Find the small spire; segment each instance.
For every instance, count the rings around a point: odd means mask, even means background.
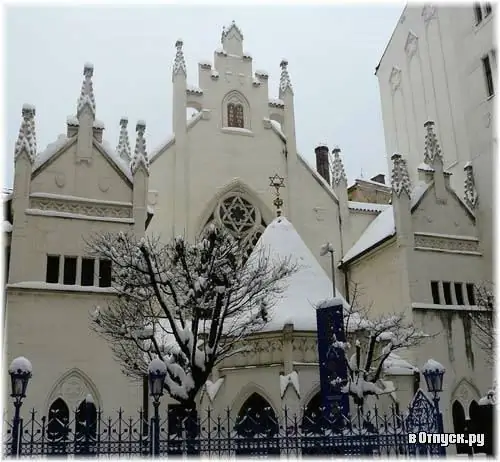
[[[135,149],[134,156],[131,163],[131,169],[133,176],[136,173],[141,164],[142,164],[148,174],[149,174],[149,162],[146,150],[146,145],[144,135],[146,126],[145,122],[141,120],[137,122],[136,127],[137,136]]]
[[[241,38],[242,41],[243,39],[243,35],[240,28],[236,25],[235,21],[233,20],[229,26],[223,26],[223,29],[221,37],[221,41],[222,45],[224,43],[224,39],[229,35],[230,31],[234,28]]]
[[[34,130],[35,126],[34,121],[35,111],[35,107],[26,103],[22,109],[22,120],[17,141],[15,147],[15,159],[17,159],[25,150],[28,155],[29,160],[33,163],[36,155],[36,135]]]
[[[478,201],[478,194],[475,185],[475,183],[472,164],[469,161],[464,167],[465,174],[464,191],[464,199],[467,205],[473,210],[477,207]]]
[[[78,100],[77,111],[77,116],[78,118],[85,107],[89,107],[92,113],[94,120],[95,118],[96,108],[94,95],[93,88],[92,78],[93,74],[93,65],[87,62],[84,66],[84,79],[82,85],[81,92],[80,96]]]
[[[392,177],[392,187],[398,198],[404,191],[409,198],[411,195],[411,185],[406,162],[399,153],[394,153],[391,158],[393,162]]]
[[[335,188],[343,182],[347,185],[347,178],[343,164],[342,159],[341,161],[340,154],[341,150],[337,145],[332,151],[333,156],[332,169],[332,184]]]
[[[183,48],[183,41],[179,39],[179,40],[176,41],[175,46],[177,51],[176,52],[173,69],[173,76],[174,76],[181,73],[183,73],[185,77],[187,74],[185,61],[182,46]]]
[[[128,124],[128,120],[125,116],[120,119],[120,132],[118,145],[116,150],[120,158],[124,159],[128,164],[131,160],[131,149],[129,141],[127,126]]]
[[[424,163],[432,166],[436,159],[443,161],[442,157],[442,153],[438,142],[437,137],[434,131],[434,121],[428,121],[423,125],[426,129],[425,141],[424,158]]]
[[[283,59],[280,64],[281,69],[280,84],[280,94],[285,93],[288,89],[293,95],[293,90],[289,73],[287,67],[289,62],[285,59]]]

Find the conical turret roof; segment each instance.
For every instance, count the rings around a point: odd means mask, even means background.
[[[299,269],[282,283],[285,289],[275,302],[271,311],[270,320],[262,330],[267,331],[282,330],[285,324],[293,323],[294,330],[309,331],[316,331],[317,329],[315,309],[318,303],[332,298],[333,294],[332,282],[326,273],[293,226],[285,217],[278,217],[269,224],[257,243],[249,260],[263,250],[270,254],[270,258],[279,261],[290,257],[292,262],[299,264]],[[336,297],[348,308],[347,302],[336,289]]]

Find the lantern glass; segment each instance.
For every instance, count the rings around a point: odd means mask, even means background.
[[[15,398],[25,398],[26,394],[27,387],[31,374],[27,373],[15,372],[11,372],[11,396]]]
[[[431,371],[426,371],[424,374],[425,379],[428,390],[431,393],[440,393],[442,390],[444,371],[436,370]]]
[[[149,372],[149,379],[150,393],[153,398],[158,399],[163,395],[163,387],[165,378],[165,374],[156,372],[156,373]]]

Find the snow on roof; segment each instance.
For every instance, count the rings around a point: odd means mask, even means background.
[[[357,178],[359,179],[355,179],[355,183],[348,188],[350,188],[354,187],[358,181],[367,183],[372,184],[377,186],[381,186],[386,188],[390,188],[390,186],[384,183],[378,182],[373,180],[362,178]]]
[[[12,199],[13,191],[11,188],[4,188],[2,191],[2,198],[3,202],[5,202],[11,199]]]
[[[429,372],[435,372],[433,371],[445,372],[445,370],[444,366],[437,361],[433,359],[429,359],[424,365],[422,369],[422,373]]]
[[[412,189],[411,196],[411,208],[415,207],[419,202],[425,193],[430,187],[430,183],[426,183],[425,181],[418,181]]]
[[[282,130],[280,123],[274,120],[270,120],[271,125],[272,127],[278,135],[284,139],[286,139],[286,138]]]
[[[150,160],[150,166],[153,162],[153,161],[169,147],[175,143],[175,134],[173,134],[167,139],[161,143],[159,147],[152,151],[151,155],[148,156]],[[202,119],[203,111],[199,111],[187,122],[186,129],[188,130],[192,128],[198,121]]]
[[[38,153],[35,159],[33,166],[33,172],[39,168],[44,164],[66,144],[70,139],[64,134],[60,134],[56,140],[52,143],[48,144],[44,151]]]
[[[387,204],[383,204],[363,202],[349,201],[348,200],[348,205],[349,209],[361,211],[366,211],[379,213],[383,211],[391,205]]]
[[[4,220],[2,223],[2,232],[7,233],[13,232],[12,231],[12,224],[8,221]]]
[[[418,369],[407,361],[403,359],[399,356],[394,353],[391,353],[384,363],[383,366],[384,373],[391,375],[413,375],[413,373],[418,371]]]
[[[285,324],[293,323],[295,330],[317,331],[315,306],[324,300],[332,297],[332,282],[322,267],[303,241],[291,223],[285,217],[278,217],[269,224],[253,250],[252,255],[257,255],[262,250],[270,252],[271,257],[280,260],[291,258],[292,263],[298,263],[299,270],[283,281],[284,291],[274,303],[269,322],[265,325],[262,331],[269,331],[282,330]],[[341,297],[338,290],[337,297]]]
[[[18,372],[24,373],[24,374],[33,372],[32,371],[32,365],[30,361],[26,358],[24,357],[16,357],[11,363],[9,369],[9,373]]]
[[[341,263],[345,263],[359,255],[384,239],[394,235],[396,231],[392,206],[389,206],[372,221],[360,237],[344,256],[341,261]]]
[[[434,170],[431,166],[424,162],[423,162],[416,168],[419,170],[433,172]]]
[[[115,164],[126,177],[131,183],[133,180],[130,168],[128,164],[119,155],[111,145],[110,143],[103,139],[102,143],[98,143],[111,162]]]
[[[205,384],[206,391],[209,398],[211,402],[213,402],[220,388],[224,382],[225,379],[223,376],[214,382],[207,380]]]

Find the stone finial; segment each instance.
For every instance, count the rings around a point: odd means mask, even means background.
[[[129,141],[127,126],[128,124],[128,120],[125,116],[120,119],[120,129],[119,140],[118,145],[116,150],[120,158],[124,159],[128,164],[131,160],[131,149]]]
[[[469,161],[464,167],[465,174],[464,189],[464,199],[467,205],[473,210],[477,207],[478,201],[478,194],[475,185],[475,183],[472,164]]]
[[[435,160],[443,161],[441,149],[439,145],[437,137],[434,131],[434,121],[428,121],[423,125],[426,129],[425,141],[424,158],[424,163],[425,163],[431,166],[433,165]]]
[[[293,94],[293,90],[289,73],[287,68],[288,66],[288,61],[285,59],[283,59],[280,64],[281,69],[280,84],[279,88],[280,92],[280,93],[284,93],[288,90],[289,91]]]
[[[146,145],[144,136],[145,132],[146,125],[144,121],[138,121],[136,125],[136,129],[137,135],[134,156],[131,162],[131,171],[134,176],[141,165],[145,168],[146,171],[149,175],[149,162],[146,150]]]
[[[236,25],[235,21],[233,20],[229,26],[224,26],[222,31],[221,40],[222,45],[224,43],[224,39],[228,36],[231,30],[234,29],[238,33],[241,38],[241,40],[243,39],[243,35],[240,28]]]
[[[340,154],[341,150],[337,145],[332,151],[333,156],[332,169],[332,186],[335,187],[339,186],[343,182],[347,187],[347,178],[343,164],[342,159],[341,161]]]
[[[393,162],[392,177],[392,189],[399,198],[404,191],[409,198],[411,195],[411,185],[406,162],[399,153],[394,153],[391,158]]]
[[[80,96],[78,100],[77,111],[77,117],[79,118],[81,113],[86,106],[90,109],[94,119],[95,119],[96,107],[92,81],[93,71],[93,65],[87,62],[84,66],[84,73],[83,71],[84,79],[82,85],[81,92]]]
[[[29,160],[33,163],[36,156],[36,139],[34,118],[35,114],[35,107],[28,104],[24,104],[22,110],[22,120],[17,141],[15,147],[15,159],[17,159],[25,150],[28,155]]]
[[[175,76],[182,73],[187,77],[187,73],[185,61],[182,46],[183,48],[183,41],[179,39],[180,40],[177,40],[175,44],[176,50],[176,54],[174,62],[173,71],[173,76]]]

